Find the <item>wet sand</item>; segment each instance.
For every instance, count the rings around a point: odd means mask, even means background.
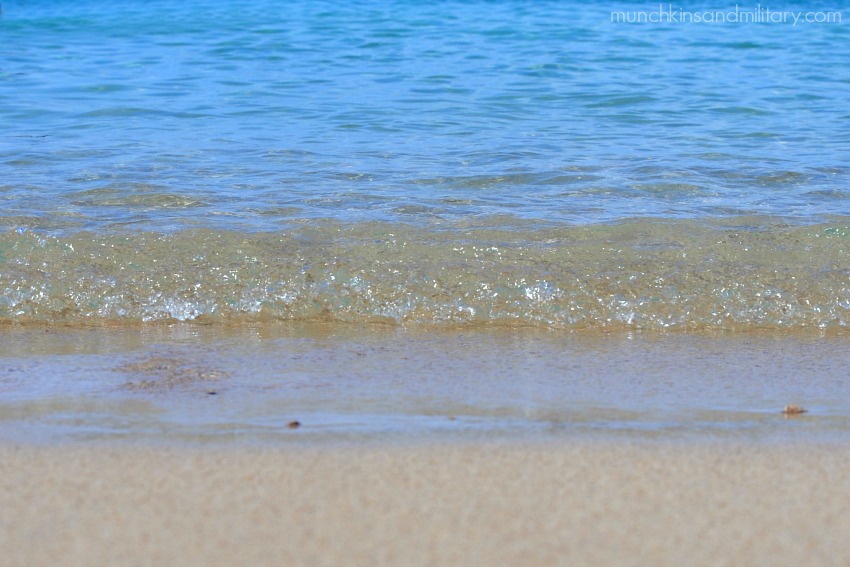
[[[507,330],[428,330],[274,326],[230,329],[182,326],[115,329],[9,328],[0,343],[0,560],[3,567],[119,565],[312,565],[608,565],[850,565],[850,418],[850,354],[844,334],[570,334]],[[792,403],[810,410],[803,414],[782,413]]]
[[[173,326],[111,329],[11,328],[0,333],[0,440],[27,443],[125,440],[256,443],[325,442],[397,439],[467,441],[472,439],[556,440],[601,434],[656,437],[706,436],[734,440],[748,438],[850,443],[850,352],[845,334],[575,334],[513,329],[428,330],[386,327],[304,326],[215,327],[177,325]],[[781,410],[794,403],[810,411],[795,419],[786,419]],[[294,420],[305,424],[295,434],[286,426]]]
[[[121,445],[27,446],[0,446],[0,546],[6,566],[159,565],[205,566],[226,565],[526,565],[850,565],[850,474],[850,448],[825,445],[706,443],[688,444],[616,441],[521,445],[507,443],[374,445],[301,448],[190,448]]]

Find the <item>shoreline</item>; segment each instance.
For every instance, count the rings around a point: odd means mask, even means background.
[[[413,331],[405,328],[358,331],[331,326],[230,329],[177,326],[171,329],[66,331],[41,334],[35,330],[8,331],[0,353],[0,546],[9,567],[113,565],[427,565],[742,565],[849,564],[850,492],[850,386],[842,380],[850,361],[843,336],[730,335],[578,335],[515,330]],[[780,413],[787,403],[798,403],[812,411],[797,417]]]
[[[0,541],[8,566],[127,564],[234,565],[325,565],[344,564],[411,565],[558,564],[621,565],[848,564],[850,547],[843,536],[850,528],[850,478],[844,472],[850,464],[850,447],[838,444],[796,443],[773,445],[733,442],[689,444],[645,441],[634,443],[610,440],[528,444],[492,442],[247,448],[148,446],[119,444],[70,444],[48,447],[0,444]]]
[[[441,331],[377,328],[354,330],[331,325],[278,326],[237,329],[179,325],[166,329],[58,330],[46,334],[30,329],[4,332],[0,351],[0,440],[56,443],[118,439],[208,441],[236,439],[238,443],[285,443],[302,438],[318,442],[419,437],[434,439],[493,438],[515,439],[649,436],[654,437],[704,436],[721,438],[850,440],[850,383],[842,379],[850,368],[850,356],[844,336],[673,334],[569,334],[518,329],[473,329]],[[794,403],[810,411],[799,416],[783,416],[782,409]],[[304,425],[294,432],[287,425],[295,420]]]

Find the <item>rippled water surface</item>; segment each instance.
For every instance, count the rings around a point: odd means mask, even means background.
[[[298,441],[407,435],[560,438],[577,434],[650,438],[848,439],[847,335],[850,313],[850,5],[791,1],[783,10],[837,10],[847,22],[824,24],[613,24],[611,11],[658,8],[623,2],[530,1],[184,1],[6,0],[0,18],[0,440],[142,439]],[[735,9],[733,5],[686,1],[677,10]],[[781,414],[785,404],[800,404],[810,412],[793,419]]]
[[[808,220],[847,212],[850,139],[850,35],[847,24],[612,24],[610,11],[635,9],[633,4],[561,2],[308,2],[236,1],[72,2],[43,0],[5,2],[0,28],[0,204],[0,224],[8,229],[22,226],[58,231],[153,228],[161,231],[194,226],[274,231],[306,219],[375,220],[421,223],[493,215],[582,223],[651,216],[686,218],[760,213]],[[798,3],[788,9],[814,10],[811,4]],[[708,9],[701,3],[685,3],[684,9]]]
[[[563,328],[603,327],[654,328],[844,327],[850,325],[850,174],[850,22],[819,24],[628,24],[612,22],[612,11],[636,9],[634,4],[562,2],[344,2],[338,1],[116,2],[4,1],[0,40],[0,321],[81,322],[289,319],[443,323],[491,322]],[[823,10],[823,6],[798,1],[787,10]],[[728,8],[688,1],[683,9]]]

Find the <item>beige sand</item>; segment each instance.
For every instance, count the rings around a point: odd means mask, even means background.
[[[493,444],[292,448],[160,448],[129,446],[87,447],[0,446],[0,563],[5,566],[232,565],[398,565],[513,565],[850,565],[850,447],[751,444],[681,445],[588,440],[526,447]]]

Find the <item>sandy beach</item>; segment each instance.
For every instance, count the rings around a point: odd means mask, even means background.
[[[9,329],[0,348],[0,563],[5,567],[62,566],[497,565],[547,566],[554,565],[850,565],[850,474],[846,339],[839,335],[571,335],[508,331],[420,332],[402,329],[352,333],[335,328],[223,330],[178,326],[144,331]],[[794,418],[781,413],[785,404],[799,403],[810,411]]]
[[[786,8],[630,2],[331,2],[255,0],[232,2],[0,1],[0,458],[0,567],[481,567],[850,566],[850,74],[846,3],[789,2]]]
[[[190,448],[120,445],[26,446],[5,444],[0,450],[0,544],[7,566],[88,565],[525,565],[845,565],[850,563],[850,514],[850,449],[825,445],[707,443],[687,444],[618,441],[532,444],[422,444],[284,448]]]

